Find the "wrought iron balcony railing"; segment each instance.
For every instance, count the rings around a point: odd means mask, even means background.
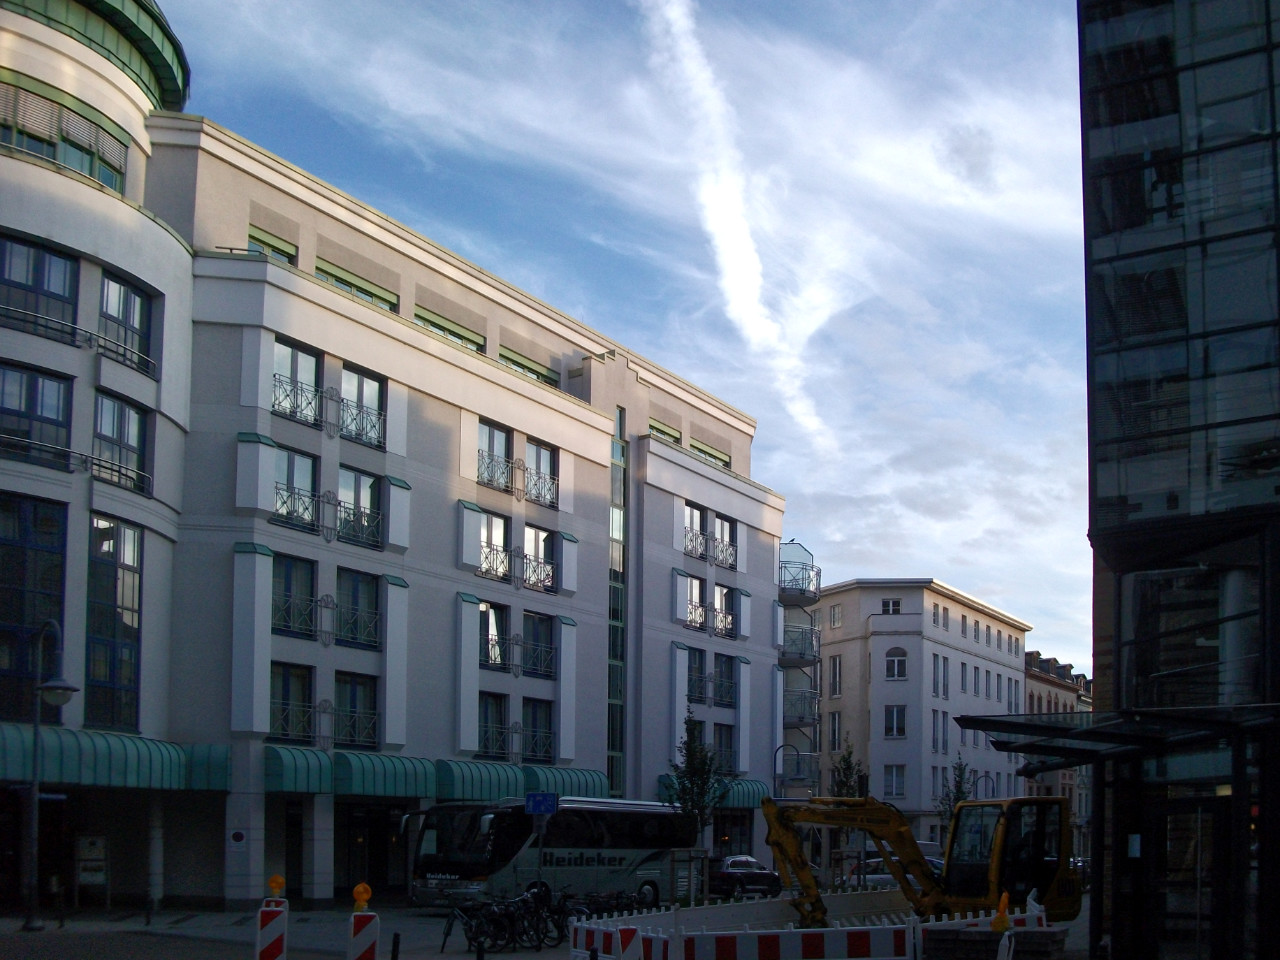
[[[558,478],[551,474],[543,473],[526,468],[525,473],[525,499],[553,508],[558,507]]]
[[[816,600],[820,593],[821,581],[821,572],[820,567],[807,562],[783,560],[779,566],[779,586],[781,598],[792,597]]]
[[[554,761],[554,749],[555,739],[553,730],[536,728],[525,728],[521,734],[521,758],[523,762],[532,763],[550,763]]]
[[[273,595],[271,603],[271,623],[273,632],[315,638],[317,629],[317,602],[315,598],[283,595]]]
[[[700,673],[689,673],[687,680],[687,700],[692,703],[705,703],[707,699],[707,692],[708,678],[706,674]]]
[[[281,374],[273,374],[272,412],[309,424],[320,424],[323,420],[323,392],[319,387],[299,381]]]
[[[553,593],[556,587],[555,580],[556,565],[553,561],[541,558],[524,555],[524,583],[526,587]]]
[[[737,761],[738,754],[736,750],[729,748],[712,748],[711,754],[718,772],[726,774],[736,772],[738,768]]]
[[[712,705],[723,707],[736,707],[738,702],[738,683],[732,679],[716,677],[712,682]]]
[[[140,469],[110,456],[104,456],[100,455],[83,455],[90,473],[96,478],[148,496],[152,493],[152,477]],[[95,440],[95,447],[100,443]]]
[[[378,712],[372,711],[335,710],[333,716],[333,736],[335,744],[343,746],[372,747],[378,746]]]
[[[337,532],[338,539],[370,547],[382,547],[382,512],[354,505],[343,501],[338,501],[337,510],[338,527]]]
[[[522,667],[524,675],[554,679],[556,675],[556,651],[554,645],[550,643],[523,641],[522,646]]]
[[[477,756],[483,758],[507,760],[510,755],[512,729],[509,725],[489,724],[481,724],[479,728],[479,740]]]
[[[313,491],[289,486],[277,481],[275,509],[271,519],[276,522],[312,531],[318,530],[319,524],[318,504],[319,498]]]
[[[109,318],[99,316],[100,331],[92,335],[92,341],[99,352],[137,370],[152,379],[157,379],[157,365],[140,347],[145,345],[136,330]],[[138,346],[133,346],[125,340],[139,342]]]
[[[706,604],[693,601],[689,601],[685,626],[690,629],[704,629],[706,624],[708,608]]]
[[[735,570],[737,563],[737,555],[738,549],[737,544],[731,541],[716,538],[712,541],[712,562],[717,566]]]
[[[733,612],[728,610],[716,609],[714,612],[714,630],[715,634],[722,637],[731,638],[736,636],[735,621],[735,616]]]
[[[310,704],[281,700],[272,700],[270,704],[270,716],[269,735],[273,738],[308,743],[313,742],[315,735],[315,708]]]
[[[684,554],[700,559],[705,559],[707,555],[707,534],[694,528],[686,527],[684,533]]]
[[[0,304],[0,326],[19,330],[45,338],[69,344],[77,344],[88,337],[73,322],[22,309],[6,304]]]
[[[503,547],[482,542],[481,549],[481,563],[476,575],[492,579],[510,581],[511,551]]]
[[[83,469],[89,472],[96,478],[145,495],[150,496],[153,488],[152,477],[143,471],[107,458],[78,452],[64,446],[31,440],[24,437],[7,435],[0,431],[0,458],[15,460],[66,470]]]
[[[512,492],[513,488],[514,464],[510,459],[479,449],[477,464],[477,482],[482,485],[505,492]]]
[[[385,413],[348,399],[343,398],[341,402],[340,419],[340,434],[344,437],[374,447],[381,448],[385,447]]]
[[[479,665],[485,669],[507,672],[511,671],[513,664],[513,641],[508,637],[493,634],[480,638],[479,657]]]
[[[340,605],[336,608],[335,621],[335,640],[341,644],[376,649],[380,647],[380,614],[375,610],[367,610],[356,606]]]

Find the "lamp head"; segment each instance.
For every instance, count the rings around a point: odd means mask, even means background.
[[[38,688],[45,702],[57,707],[61,707],[67,704],[75,693],[79,692],[80,689],[61,676],[52,678],[40,684]]]

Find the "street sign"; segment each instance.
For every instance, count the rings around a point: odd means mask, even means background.
[[[525,801],[525,812],[532,815],[552,815],[557,811],[558,795],[553,792],[531,792],[526,794]]]

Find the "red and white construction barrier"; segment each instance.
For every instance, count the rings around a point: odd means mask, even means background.
[[[276,898],[269,898],[264,900],[258,914],[258,922],[255,957],[259,960],[287,960],[288,900]]]
[[[377,946],[380,924],[377,914],[369,912],[359,912],[351,914],[350,935],[346,956],[348,960],[377,960]]]

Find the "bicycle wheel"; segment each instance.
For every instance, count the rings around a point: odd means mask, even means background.
[[[476,933],[477,939],[482,941],[486,951],[498,951],[506,948],[511,941],[512,935],[511,926],[507,917],[499,913],[489,911],[480,918]]]

